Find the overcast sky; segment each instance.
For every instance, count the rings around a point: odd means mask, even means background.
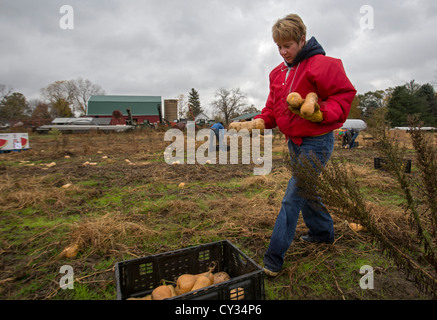
[[[164,99],[174,99],[180,94],[187,95],[192,87],[199,92],[202,107],[207,111],[217,89],[240,88],[250,103],[262,110],[268,94],[268,73],[282,61],[271,37],[271,27],[277,19],[289,13],[298,13],[307,25],[307,39],[314,35],[330,56],[342,59],[346,72],[359,93],[401,85],[414,79],[421,84],[434,82],[437,76],[437,0],[400,1],[396,0],[296,0],[91,0],[87,1],[67,0],[0,0],[0,82],[25,95],[28,100],[40,98],[40,89],[58,80],[69,80],[81,77],[101,86],[107,94],[160,96]],[[60,13],[62,5],[70,5],[74,14],[74,30],[61,28],[60,21],[66,22],[66,12]],[[373,9],[373,30],[371,15],[369,8]]]

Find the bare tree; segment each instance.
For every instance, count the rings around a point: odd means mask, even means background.
[[[435,87],[437,87],[437,69],[433,72],[435,72],[433,80],[432,79],[431,84]]]
[[[12,87],[4,85],[5,84],[0,84],[0,101],[4,99],[6,97],[10,95],[13,91]]]
[[[186,118],[186,117],[188,110],[188,102],[184,94],[180,94],[179,96],[178,94],[178,118]]]
[[[249,105],[251,106],[245,108],[241,111],[243,114],[254,113],[259,113],[261,112],[257,107],[256,108],[254,104]]]
[[[67,100],[70,101],[72,100],[72,96],[73,94],[72,89],[66,80],[61,80],[63,81],[56,81],[50,84],[46,87],[41,89],[41,93],[43,97],[49,101],[51,103],[53,103],[61,99]]]
[[[211,105],[212,105],[216,115],[221,117],[225,120],[226,124],[229,124],[231,118],[238,116],[242,109],[247,106],[246,97],[239,88],[228,90],[220,87],[215,94],[216,100],[212,101]]]
[[[87,103],[89,99],[92,95],[104,95],[105,92],[100,85],[94,84],[88,79],[77,78],[79,79],[67,81],[69,85],[73,94],[72,97],[72,102],[75,110],[81,114],[85,115],[87,108]]]
[[[53,110],[52,111],[55,116],[61,116],[62,113],[65,116],[74,112],[77,112],[82,115],[86,115],[87,103],[89,98],[93,95],[103,95],[105,92],[100,85],[93,84],[90,80],[79,78],[75,80],[67,80],[57,81],[49,85],[41,90],[43,97],[47,99]],[[71,112],[68,111],[70,108]]]
[[[56,117],[70,117],[72,114],[71,106],[72,104],[74,93],[74,89],[68,81],[62,80],[64,81],[56,81],[46,87],[41,89],[42,96],[47,99],[50,105],[52,115]]]

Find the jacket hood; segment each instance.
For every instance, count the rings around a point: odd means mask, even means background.
[[[315,38],[316,37],[311,37],[311,38],[297,55],[291,64],[286,62],[285,62],[288,67],[293,67],[299,63],[315,55],[319,54],[326,55],[326,53],[322,46],[321,46]]]

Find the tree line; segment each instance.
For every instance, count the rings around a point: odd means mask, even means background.
[[[408,126],[408,120],[409,116],[415,116],[426,126],[437,127],[437,95],[432,84],[427,83],[420,85],[413,80],[405,84],[384,90],[369,91],[363,94],[357,94],[353,101],[350,113],[348,118],[355,119],[370,120],[377,113],[383,113],[385,118],[392,127]],[[228,90],[220,87],[215,93],[215,99],[211,103],[214,118],[229,124],[232,118],[248,113],[261,112],[254,105],[249,106],[245,95],[239,88]],[[189,94],[188,103],[192,108],[192,112],[195,116],[203,111],[200,105],[198,92],[193,88]],[[181,116],[184,115],[190,119],[190,114],[186,110],[187,102],[184,102],[184,97],[182,94],[179,98],[180,111],[182,110]]]
[[[41,99],[37,99],[29,102],[22,93],[13,91],[13,89],[3,84],[0,84],[0,119],[5,120],[49,119],[60,117],[73,117],[76,115],[86,115],[87,102],[91,95],[103,95],[105,92],[100,85],[94,84],[88,79],[79,78],[74,80],[68,80],[56,81],[41,89]]]
[[[78,114],[85,116],[88,98],[92,95],[104,95],[105,91],[99,86],[86,79],[79,78],[75,80],[57,81],[41,89],[42,100],[37,100],[29,103],[23,94],[16,92],[4,85],[0,85],[0,119],[4,120],[19,119],[52,119],[56,117],[71,117]],[[401,126],[408,126],[408,116],[415,115],[426,126],[437,127],[437,95],[432,84],[419,84],[413,80],[405,84],[384,90],[369,91],[363,94],[357,94],[353,101],[349,118],[366,120],[370,120],[375,113],[383,113],[385,118],[392,127]],[[239,88],[226,89],[220,88],[215,91],[214,99],[210,103],[213,119],[229,124],[233,118],[244,114],[260,112],[261,108],[249,104],[245,93]],[[178,118],[192,119],[205,111],[200,102],[200,96],[198,91],[193,88],[189,92],[187,97],[183,94],[178,95]]]
[[[215,91],[214,98],[210,103],[210,106],[212,110],[212,117],[214,120],[229,124],[233,118],[246,114],[262,112],[252,104],[250,106],[247,101],[247,97],[243,91],[239,88],[226,89],[224,88],[220,88]],[[184,118],[192,120],[205,111],[201,105],[199,93],[196,89],[192,88],[188,94],[187,99],[183,93],[178,96],[178,112],[179,118]]]
[[[437,95],[433,87],[430,83],[420,84],[413,80],[405,84],[384,90],[370,91],[363,94],[359,94],[355,97],[349,117],[358,119],[369,120],[377,113],[382,113],[389,124],[393,127],[409,126],[408,119],[410,116],[414,116],[422,122],[424,126],[437,127]]]

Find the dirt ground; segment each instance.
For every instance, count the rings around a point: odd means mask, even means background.
[[[273,147],[273,166],[270,174],[265,176],[253,176],[254,164],[216,165],[185,164],[169,165],[163,160],[163,152],[170,142],[163,140],[164,132],[143,131],[123,134],[30,135],[31,150],[18,153],[0,154],[1,201],[0,298],[9,300],[56,299],[115,299],[114,266],[115,262],[219,240],[228,239],[261,265],[263,257],[288,180],[291,175],[285,140],[281,135],[275,136]],[[278,278],[265,280],[266,299],[318,300],[322,299],[349,300],[391,300],[430,299],[417,288],[414,280],[397,267],[379,248],[370,234],[351,230],[344,218],[334,217],[337,241],[332,245],[307,244],[297,239],[308,231],[301,219],[298,224],[296,238],[286,256],[286,265]],[[373,168],[374,151],[370,139],[366,141],[360,136],[360,148],[353,150],[341,149],[337,143],[333,159],[345,159],[363,174],[363,186],[387,215],[402,216],[402,203],[394,193],[388,194],[379,184],[390,185],[394,182],[384,173]],[[66,264],[73,265],[76,277],[76,289],[72,292],[59,289],[59,267]],[[371,264],[374,269],[374,288],[366,291],[359,287],[361,265]],[[76,251],[69,259],[63,250],[76,243]]]

